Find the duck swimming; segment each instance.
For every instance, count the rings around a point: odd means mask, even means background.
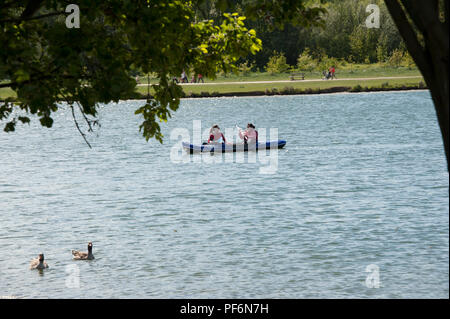
[[[92,246],[93,248],[92,242],[89,242],[88,245],[88,252],[81,252],[76,250],[72,250],[73,259],[78,260],[93,260],[94,258],[93,254],[92,253]]]
[[[38,258],[32,259],[30,265],[30,269],[36,269],[40,270],[44,269],[49,268],[48,264],[44,261],[44,254],[42,253],[40,254],[39,254]]]

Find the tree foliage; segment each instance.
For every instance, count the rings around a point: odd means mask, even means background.
[[[261,51],[262,44],[254,29],[248,27],[244,14],[253,19],[266,19],[274,28],[287,22],[307,26],[320,24],[323,9],[307,6],[305,0],[287,0],[278,2],[266,0],[244,0],[240,1],[222,0],[209,1],[199,0],[190,1],[164,0],[80,0],[76,2],[80,10],[80,28],[68,29],[65,24],[65,7],[73,1],[41,0],[15,1],[7,0],[0,3],[0,83],[0,88],[9,87],[17,93],[17,101],[6,100],[0,106],[0,121],[5,122],[4,131],[13,131],[18,122],[26,123],[30,121],[29,114],[37,115],[42,126],[52,127],[52,114],[58,110],[60,101],[66,101],[72,110],[76,126],[79,128],[74,109],[78,108],[90,127],[94,124],[98,105],[132,96],[137,86],[133,76],[138,72],[155,74],[159,81],[153,88],[154,94],[135,112],[144,118],[140,127],[146,140],[153,137],[162,142],[159,122],[166,121],[178,107],[182,89],[170,80],[174,76],[178,76],[184,68],[213,79],[219,71],[224,72],[236,70],[241,58]],[[15,110],[20,110],[27,114],[19,117]]]
[[[402,49],[402,39],[383,1],[379,0],[342,0],[330,1],[322,1],[327,13],[320,14],[323,18],[323,24],[306,28],[300,25],[286,23],[283,29],[272,29],[270,25],[262,22],[250,22],[251,27],[255,29],[263,44],[262,50],[253,56],[248,56],[248,59],[256,63],[257,68],[262,69],[266,65],[274,50],[285,53],[287,64],[296,65],[299,54],[308,47],[313,55],[323,50],[329,57],[349,61],[352,56],[353,62],[364,63],[367,57],[371,63],[378,61],[377,46],[381,46],[386,59],[396,49]],[[365,25],[365,21],[368,15],[365,10],[368,4],[377,4],[380,9],[380,29],[368,29]]]
[[[297,60],[297,68],[302,71],[306,71],[311,72],[316,69],[317,65],[317,61],[313,58],[310,52],[309,48],[306,48],[299,56]]]
[[[267,62],[266,71],[272,74],[277,74],[286,72],[289,68],[289,66],[286,62],[286,58],[283,52],[278,52],[274,51],[272,56],[270,58],[268,64]]]
[[[133,94],[136,84],[130,73],[136,67],[146,73],[155,72],[160,80],[154,87],[155,96],[135,112],[144,118],[140,128],[147,139],[154,137],[162,142],[158,120],[165,121],[178,107],[182,89],[168,80],[172,75],[180,73],[187,66],[192,66],[197,72],[209,77],[214,77],[218,69],[232,70],[240,57],[260,50],[261,42],[256,36],[256,32],[244,26],[245,17],[234,14],[224,14],[221,24],[217,25],[211,20],[195,21],[192,4],[181,1],[77,1],[80,8],[81,27],[70,29],[65,26],[65,1],[4,2],[0,6],[0,41],[2,45],[0,52],[0,78],[5,80],[0,86],[12,88],[17,94],[18,102],[5,101],[0,108],[0,120],[6,121],[5,130],[12,131],[18,121],[29,122],[28,116],[17,118],[12,111],[16,108],[38,116],[43,126],[52,127],[52,115],[58,108],[58,101],[64,100],[72,107],[78,107],[86,117],[96,115],[98,103],[108,103]]]

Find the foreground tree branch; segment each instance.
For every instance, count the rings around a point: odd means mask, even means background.
[[[73,105],[69,104],[69,106],[71,109],[71,111],[74,122],[75,125],[80,134],[83,138],[85,142],[89,147],[90,148],[92,148],[91,144],[88,141],[85,134],[81,129],[76,118],[76,117]]]

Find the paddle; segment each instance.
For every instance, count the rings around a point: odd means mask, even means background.
[[[243,131],[242,130],[239,126],[235,125],[235,126],[239,131]],[[244,142],[242,143],[246,144],[246,140],[247,138],[248,137],[244,136]]]

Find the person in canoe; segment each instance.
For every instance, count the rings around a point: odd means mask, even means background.
[[[244,144],[247,144],[258,143],[258,133],[255,128],[255,127],[252,123],[248,123],[247,125],[247,129],[243,131],[242,129],[238,127],[239,131],[239,137],[244,140]]]
[[[209,144],[226,143],[226,141],[225,137],[217,124],[216,124],[212,126],[209,133],[210,133],[210,135],[207,143]]]

